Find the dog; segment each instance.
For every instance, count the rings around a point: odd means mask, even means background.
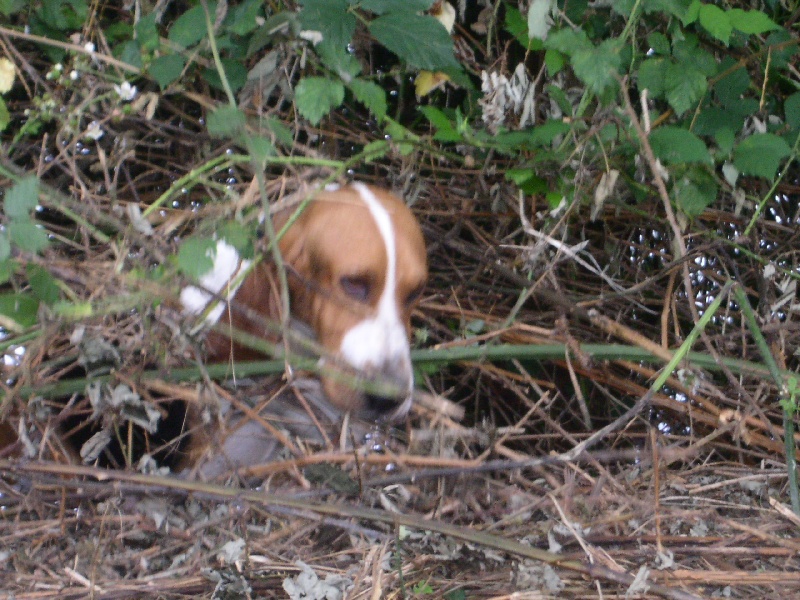
[[[419,223],[402,200],[385,190],[357,182],[343,187],[329,186],[315,196],[290,225],[278,243],[286,271],[292,320],[309,330],[322,349],[321,392],[334,409],[368,420],[392,421],[404,418],[411,406],[413,375],[410,353],[410,317],[422,294],[428,275],[426,247]],[[256,265],[240,259],[233,246],[219,240],[213,269],[199,280],[199,286],[186,287],[180,294],[184,311],[195,316],[204,312],[207,323],[217,323],[216,331],[232,328],[258,337],[275,338],[264,328],[264,320],[281,321],[281,301],[275,263],[264,261]],[[217,334],[208,337],[209,361],[253,359],[259,354]],[[325,372],[326,363],[340,363],[366,376],[388,384],[392,392],[359,389],[352,381]],[[274,227],[277,232],[293,217],[289,208],[274,215]],[[242,450],[226,442],[230,455],[242,455]],[[248,461],[254,460],[254,450],[246,451]],[[224,297],[230,306],[219,300]]]
[[[322,375],[315,379],[298,377],[278,393],[261,394],[271,416],[293,435],[312,437],[315,426],[334,426],[345,412],[369,422],[401,420],[411,407],[413,376],[410,354],[410,318],[426,283],[428,271],[426,249],[420,226],[404,201],[385,190],[357,183],[342,187],[331,186],[319,192],[297,216],[292,208],[283,209],[273,216],[276,231],[289,224],[278,243],[288,284],[291,318],[321,346]],[[183,311],[194,317],[203,313],[206,324],[217,323],[216,330],[235,329],[263,338],[276,339],[264,323],[281,321],[282,304],[276,264],[266,260],[255,265],[249,260],[242,260],[232,246],[219,240],[212,270],[201,278],[198,285],[185,287],[179,296]],[[232,468],[264,462],[273,456],[279,440],[262,422],[228,413],[228,427],[189,436],[188,448],[172,464],[179,473],[194,470],[209,479]],[[259,354],[214,331],[207,338],[209,362],[256,358]],[[17,435],[8,423],[0,422],[0,453],[18,451]],[[336,371],[343,365],[368,380],[388,383],[386,392],[357,385],[358,378],[343,379]],[[183,419],[190,429],[203,426],[198,406],[187,406]],[[315,409],[317,421],[303,417],[305,408],[296,400],[299,392]],[[69,446],[71,460],[80,461],[76,447]]]

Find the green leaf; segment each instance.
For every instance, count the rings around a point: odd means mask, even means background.
[[[262,124],[271,131],[274,136],[277,143],[290,148],[294,142],[294,136],[292,130],[285,125],[282,121],[274,117],[269,117],[262,120]]]
[[[733,28],[731,22],[727,13],[717,6],[712,4],[703,4],[700,9],[698,17],[701,25],[714,37],[721,41],[726,45],[728,45]]]
[[[610,122],[603,126],[602,126],[598,132],[598,140],[605,144],[613,144],[615,145],[620,142],[628,140],[627,134],[616,124]],[[626,147],[627,143],[625,143]]]
[[[712,106],[700,112],[695,121],[693,129],[698,135],[714,135],[721,129],[739,130],[744,123],[744,119],[733,111]]]
[[[224,58],[220,60],[226,76],[226,77],[231,88],[234,93],[240,90],[246,83],[248,74],[246,68],[240,61]],[[208,83],[218,90],[224,91],[224,87],[219,73],[217,69],[208,68],[204,70],[203,77]]]
[[[698,103],[706,91],[708,83],[706,76],[701,72],[684,64],[669,64],[665,71],[664,86],[666,99],[675,111],[678,117]]]
[[[175,53],[159,57],[152,61],[148,69],[149,74],[156,80],[162,90],[166,89],[170,84],[179,78],[185,66],[185,61],[180,54]]]
[[[638,85],[640,89],[647,89],[651,98],[657,98],[663,96],[664,92],[664,80],[667,67],[670,63],[666,58],[651,58],[642,62],[639,68],[638,75]]]
[[[88,14],[88,6],[85,0],[44,0],[41,4],[41,10],[36,13],[48,26],[58,31],[66,31],[80,28],[82,24],[86,21]]]
[[[736,65],[736,62],[730,57],[726,57],[719,66],[720,72],[724,72],[733,67],[737,67],[727,75],[718,80],[714,87],[714,91],[721,103],[728,107],[737,105],[741,100],[743,95],[747,90],[750,85],[750,78],[745,65]]]
[[[544,195],[548,194],[549,188],[547,181],[535,174],[530,168],[526,169],[511,169],[506,172],[506,178],[514,182],[521,191],[528,195],[535,195],[539,194]]]
[[[348,82],[353,78],[360,74],[362,69],[361,65],[355,56],[351,55],[344,46],[335,46],[329,42],[325,41],[316,46],[316,51],[324,64],[329,70],[337,74],[343,81]]]
[[[412,588],[412,592],[415,596],[428,595],[432,595],[434,591],[433,589],[427,581],[418,581]]]
[[[387,105],[386,94],[383,88],[373,82],[359,79],[354,79],[349,82],[348,86],[357,100],[366,106],[369,111],[376,117],[380,122],[386,114],[387,110]]]
[[[388,142],[385,140],[375,140],[365,145],[361,154],[365,162],[371,162],[379,160],[385,157],[390,147]]]
[[[626,19],[630,17],[634,4],[634,0],[615,0],[613,3],[609,3],[611,10],[622,16],[626,18]]]
[[[9,281],[12,275],[15,271],[16,266],[16,262],[11,260],[4,260],[0,262],[0,283],[5,283]]]
[[[248,153],[255,161],[258,164],[265,168],[267,159],[276,155],[277,153],[271,140],[263,136],[254,136],[246,135],[246,145]]]
[[[666,36],[663,33],[655,32],[648,35],[647,40],[649,47],[656,53],[664,56],[668,56],[671,54],[671,50],[669,42]]]
[[[176,19],[169,31],[168,38],[171,42],[182,48],[189,48],[205,38],[208,32],[207,28],[205,11],[201,3],[188,10]],[[209,15],[213,24],[217,3],[215,2],[209,2],[208,7]]]
[[[609,4],[614,12],[618,13],[627,19],[631,16],[634,6],[641,8],[647,14],[662,13],[683,19],[689,6],[690,0],[615,0]]]
[[[784,103],[784,113],[786,122],[794,129],[800,128],[800,92],[796,92],[787,98]]]
[[[109,43],[115,44],[118,42],[130,39],[133,37],[133,24],[121,20],[108,24],[104,29],[104,34]]]
[[[776,30],[781,28],[764,13],[758,10],[753,10],[747,11],[735,8],[728,11],[728,16],[733,27],[739,31],[746,34],[760,34],[767,31]]]
[[[551,119],[542,124],[535,127],[529,130],[528,144],[534,146],[545,147],[551,145],[555,138],[560,135],[563,135],[570,131],[571,125],[560,120]]]
[[[23,9],[28,7],[28,2],[24,0],[0,0],[0,14],[8,17],[23,10]]]
[[[7,329],[14,331],[21,331],[36,324],[38,319],[37,317],[39,301],[30,294],[18,293],[6,293],[0,295],[0,324]]]
[[[148,52],[155,51],[159,45],[159,34],[156,21],[158,14],[155,10],[141,17],[135,25],[136,41],[142,50]]]
[[[345,90],[342,82],[320,77],[307,77],[300,80],[295,89],[295,103],[300,114],[310,121],[312,125],[318,124],[322,118],[340,105],[344,99]]]
[[[783,159],[790,155],[791,149],[784,139],[776,135],[768,133],[751,135],[740,142],[735,148],[733,159],[734,164],[742,173],[761,177],[769,180],[773,180]]]
[[[402,10],[414,12],[422,12],[428,10],[432,5],[434,0],[402,0],[402,3],[397,0],[363,0],[359,3],[361,8],[379,15],[395,10],[402,6]]]
[[[323,37],[323,42],[343,52],[352,39],[356,26],[356,17],[348,8],[347,0],[302,0],[303,7],[299,15],[301,26],[304,30],[319,31]]]
[[[246,121],[246,115],[237,107],[226,104],[220,106],[208,115],[207,120],[207,125],[209,134],[215,137],[227,137],[231,138],[245,131]]]
[[[564,194],[560,192],[556,191],[557,192],[550,191],[545,194],[545,200],[547,201],[548,205],[551,210],[556,210],[558,207],[563,205],[566,199]]]
[[[642,3],[644,12],[648,14],[659,13],[659,12],[674,16],[680,19],[684,18],[692,0],[644,0]],[[635,1],[632,5],[637,3]]]
[[[250,38],[245,55],[250,58],[264,48],[272,44],[276,36],[285,31],[295,30],[299,29],[297,14],[292,11],[283,11],[275,14],[266,20],[264,24],[254,31]]]
[[[733,149],[735,141],[735,134],[734,130],[728,127],[723,127],[714,132],[714,138],[719,148],[721,154],[725,156],[729,156]]]
[[[5,214],[9,219],[18,220],[30,220],[31,216],[29,212],[37,207],[39,200],[39,180],[34,176],[29,176],[20,180],[11,187],[6,194],[4,202],[4,210]]]
[[[555,75],[561,71],[566,63],[566,59],[562,53],[553,49],[548,49],[545,53],[544,61],[549,75]]]
[[[232,220],[223,223],[217,230],[218,236],[230,245],[234,247],[242,259],[251,259],[255,256],[254,241],[254,234],[240,222]]]
[[[144,65],[142,58],[142,52],[139,45],[133,40],[128,40],[114,48],[114,56],[122,62],[132,66],[138,69],[142,69]]]
[[[528,35],[528,25],[517,8],[507,4],[505,18],[505,28],[524,48],[528,49],[531,41]]]
[[[770,47],[771,51],[771,70],[776,71],[786,68],[794,55],[798,52],[796,38],[785,29],[782,28],[769,34],[765,42],[764,47]]]
[[[26,267],[26,274],[30,285],[36,298],[50,306],[56,303],[60,298],[60,289],[54,277],[45,269],[30,262]]]
[[[544,91],[549,97],[551,101],[555,102],[564,115],[573,116],[574,108],[567,94],[563,89],[551,84],[547,84]]]
[[[700,9],[702,5],[700,0],[693,0],[686,12],[682,20],[684,25],[688,25],[695,22],[698,18]]]
[[[613,38],[604,41],[595,48],[587,50],[580,50],[574,53],[572,59],[572,64],[575,74],[596,94],[600,94],[612,84],[616,82],[615,76],[621,66],[620,48],[618,40]]]
[[[510,168],[505,171],[505,178],[519,186],[520,185],[536,177],[536,173],[530,168]]]
[[[258,27],[257,18],[263,15],[261,9],[263,3],[259,0],[248,0],[241,5],[231,8],[228,16],[225,21],[226,29],[239,36],[244,36],[255,30]]]
[[[444,595],[444,600],[467,600],[466,592],[462,589],[458,589],[450,592]]]
[[[673,197],[678,208],[685,214],[690,217],[698,216],[707,208],[713,204],[716,199],[718,191],[718,186],[713,177],[704,169],[695,167],[690,169],[675,181],[672,188]]]
[[[477,133],[482,142],[493,147],[498,151],[509,156],[518,157],[521,151],[532,147],[530,130],[521,130],[519,131],[502,131],[490,136],[487,135],[485,141],[481,137],[487,134],[482,131]]]
[[[443,111],[435,107],[429,105],[419,107],[420,112],[422,112],[431,124],[435,127],[436,131],[433,139],[444,142],[458,142],[463,140],[462,134],[456,130],[454,124]]]
[[[95,311],[92,303],[87,301],[83,302],[73,301],[59,301],[52,307],[52,311],[58,316],[68,320],[73,320],[73,321],[85,319],[95,316]]]
[[[691,68],[699,71],[708,77],[715,76],[719,71],[719,64],[717,58],[712,54],[699,45],[699,37],[686,33],[684,37],[677,37],[673,39],[673,58],[684,68]]]
[[[650,134],[649,139],[653,151],[663,164],[670,165],[685,163],[698,163],[712,165],[713,161],[707,148],[703,141],[694,134],[686,129],[674,126],[665,126],[657,129]]]
[[[2,97],[0,97],[0,132],[6,129],[6,128],[10,122],[10,114],[4,101]]]
[[[186,275],[194,280],[199,280],[202,276],[211,271],[214,265],[214,259],[216,255],[217,242],[209,237],[190,237],[182,242],[177,257],[177,263],[180,270]]]
[[[11,242],[23,251],[34,253],[38,253],[47,247],[49,240],[46,232],[32,221],[12,221],[8,226],[9,233]]]
[[[7,232],[0,232],[0,263],[4,263],[10,257],[11,253],[11,247]]]
[[[384,121],[384,131],[390,136],[391,142],[402,156],[407,156],[414,150],[415,144],[410,142],[419,142],[419,137],[402,125],[396,121],[387,116]]]
[[[528,10],[527,19],[528,36],[533,39],[545,40],[552,25],[550,14],[554,4],[554,0],[531,0]]]
[[[411,67],[419,69],[435,71],[451,68],[460,70],[460,66],[454,55],[453,41],[445,28],[434,17],[418,15],[410,12],[392,12],[378,18],[369,24],[370,33],[383,45]]]
[[[575,30],[571,28],[565,28],[550,34],[544,44],[545,48],[556,50],[568,56],[572,56],[576,51],[592,51],[594,48],[587,35],[582,29]]]

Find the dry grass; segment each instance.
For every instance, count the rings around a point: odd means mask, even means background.
[[[201,401],[209,389],[230,395],[195,364],[200,343],[174,308],[181,282],[170,258],[185,234],[260,203],[249,163],[236,160],[237,147],[208,138],[201,117],[214,100],[207,89],[160,96],[152,116],[144,105],[127,114],[101,93],[111,85],[87,73],[82,97],[51,85],[58,102],[70,111],[89,106],[78,130],[47,122],[38,136],[21,138],[2,168],[36,174],[46,186],[41,217],[55,237],[45,255],[17,257],[45,268],[67,287],[74,306],[92,307],[90,316],[42,308],[40,326],[29,336],[6,339],[27,349],[18,364],[6,366],[2,418],[25,439],[0,452],[0,598],[215,598],[286,597],[286,581],[298,581],[305,565],[348,598],[546,598],[689,597],[786,598],[800,594],[798,518],[788,510],[780,408],[738,311],[728,305],[695,350],[753,364],[688,370],[671,378],[645,409],[598,437],[580,456],[569,452],[643,398],[662,364],[616,354],[599,360],[581,349],[587,344],[627,344],[643,356],[676,349],[694,325],[679,271],[687,263],[695,288],[710,295],[731,272],[767,305],[777,293],[774,283],[760,284],[764,262],[796,266],[796,231],[763,219],[751,240],[732,239],[745,225],[733,208],[708,212],[694,224],[684,258],[672,257],[660,204],[608,203],[597,221],[589,220],[590,207],[577,205],[553,217],[541,198],[524,198],[504,179],[505,159],[492,156],[472,169],[420,149],[359,167],[357,177],[393,188],[411,201],[428,238],[432,279],[414,321],[435,357],[480,342],[490,347],[560,344],[569,350],[540,361],[513,355],[493,362],[474,359],[421,364],[420,386],[464,409],[461,422],[422,405],[382,445],[343,449],[333,433],[329,444],[294,440],[297,450],[253,470],[258,487],[242,486],[237,476],[210,485],[138,470],[117,457],[117,470],[80,466],[58,432],[84,423],[90,411],[85,391],[87,344],[102,355],[95,364],[113,366],[110,384],[123,384],[162,407],[172,400]],[[294,122],[290,104],[272,96],[269,112],[297,131],[292,157],[336,157],[371,140],[372,132],[357,111],[328,119],[318,131]],[[267,168],[267,202],[278,202],[306,180],[331,174],[289,162]],[[797,328],[791,316],[763,324],[781,367],[796,369]],[[48,86],[23,44],[14,57],[33,85]],[[145,211],[159,198],[151,235],[133,227],[130,206]],[[106,136],[87,143],[80,134],[90,118],[103,120]],[[344,487],[308,467],[332,464]],[[254,404],[247,388],[231,395],[236,402]],[[18,97],[11,109],[20,116],[31,98]],[[774,204],[778,213],[797,209],[793,200]],[[525,233],[526,222],[543,236]]]

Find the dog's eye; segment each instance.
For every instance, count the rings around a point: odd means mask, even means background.
[[[340,285],[345,294],[356,301],[363,303],[367,302],[370,294],[370,281],[365,276],[344,276],[340,278]]]
[[[405,302],[406,306],[411,306],[417,302],[420,298],[424,290],[425,287],[424,284],[419,286],[410,292],[406,297]]]

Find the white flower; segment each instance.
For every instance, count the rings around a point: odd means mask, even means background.
[[[90,42],[88,42],[84,45],[84,49],[90,54],[93,54],[95,51],[95,47],[94,43]]]
[[[80,77],[80,73],[76,70],[72,70],[70,73],[70,78],[72,81],[76,81]]]
[[[97,121],[92,121],[89,125],[85,133],[86,137],[96,141],[103,137],[104,133],[103,129]]]
[[[447,2],[443,2],[436,8],[431,8],[431,15],[439,21],[445,28],[450,35],[453,31],[456,16],[456,12],[453,6]]]
[[[480,90],[484,93],[484,97],[478,100],[482,108],[482,119],[491,133],[496,133],[499,127],[504,126],[506,117],[505,113],[510,104],[513,104],[509,97],[509,80],[505,75],[494,72],[490,72],[482,71],[481,76],[482,85]]]
[[[304,30],[299,33],[300,38],[310,42],[315,46],[323,41],[323,36],[320,31],[312,30]]]
[[[9,91],[13,85],[15,77],[15,68],[13,63],[8,58],[0,58],[0,94]]]
[[[123,101],[129,101],[133,100],[136,96],[137,92],[137,87],[131,85],[128,81],[123,81],[123,83],[119,85],[114,84],[114,88],[116,92]]]
[[[482,118],[490,132],[495,133],[499,127],[506,125],[507,113],[522,114],[517,128],[523,128],[528,122],[532,122],[535,111],[535,90],[525,71],[524,63],[520,63],[515,70],[510,80],[503,73],[482,71],[481,76],[481,90],[485,96],[478,101],[483,110]]]

